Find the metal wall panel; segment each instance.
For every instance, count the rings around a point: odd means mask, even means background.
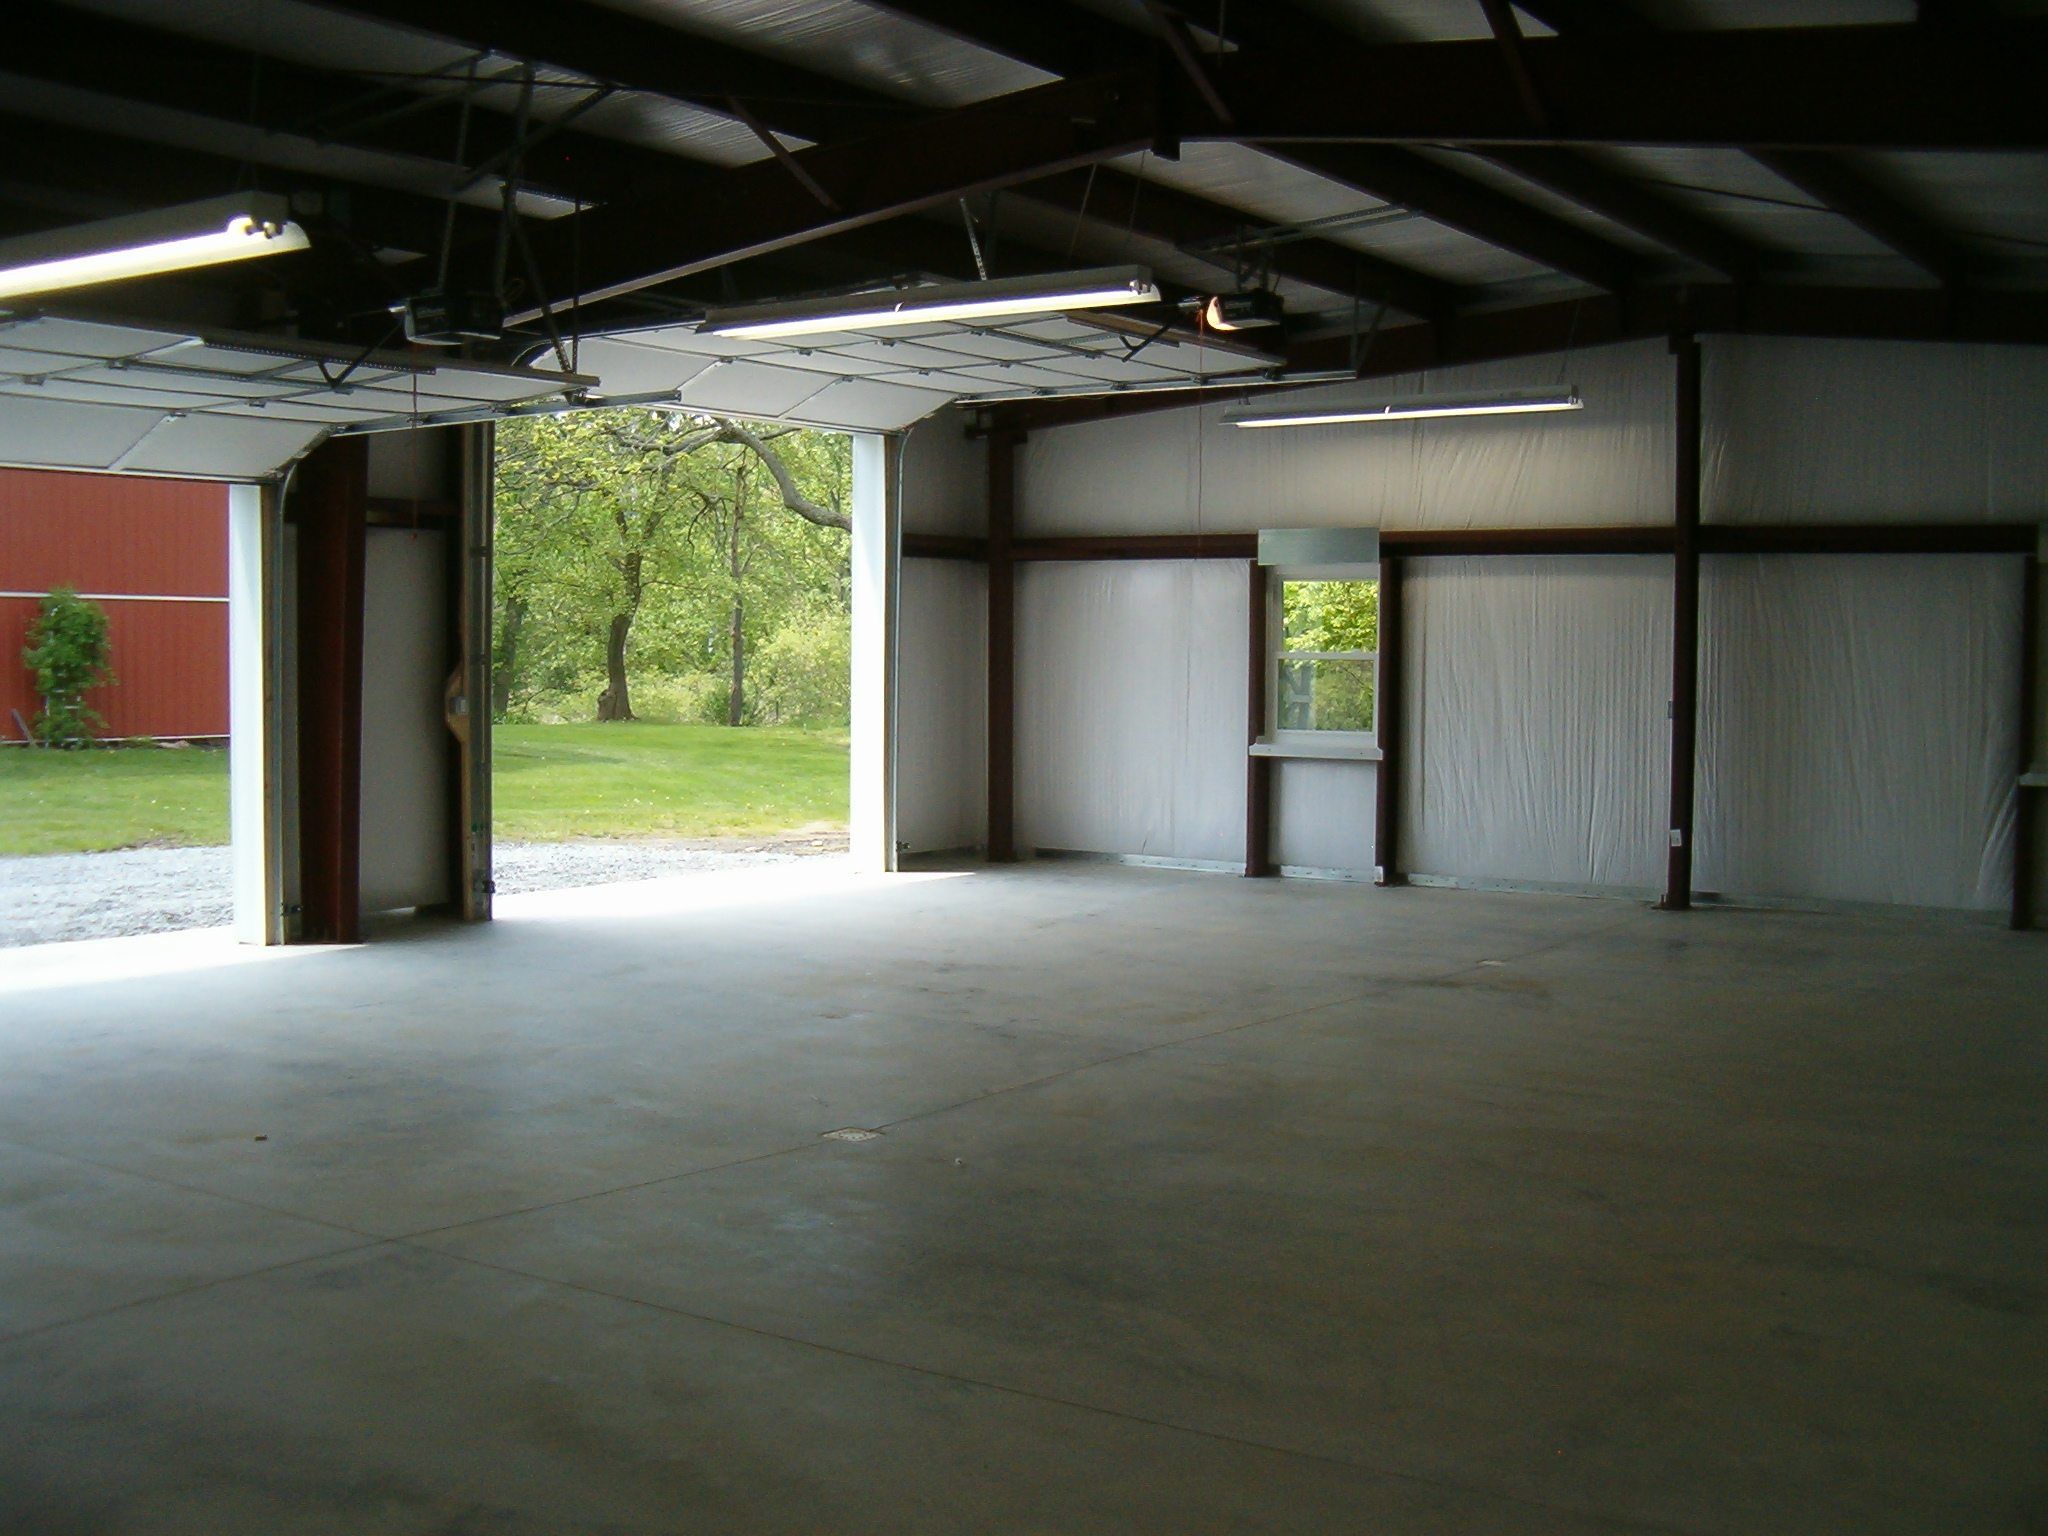
[[[61,583],[89,592],[225,597],[227,589],[227,492],[223,484],[0,468],[0,590],[41,592]]]
[[[88,701],[106,718],[110,736],[224,736],[227,731],[227,488],[219,484],[25,470],[0,470],[0,591],[36,595],[0,598],[0,735],[16,736],[11,709],[32,720],[39,702],[21,654],[41,594],[61,584],[105,599],[116,685],[96,690]],[[120,601],[118,594],[188,601]]]
[[[112,601],[101,604],[107,614],[115,685],[90,691],[86,701],[106,718],[106,736],[225,736],[228,729],[227,637],[228,609],[226,602],[141,603]],[[39,706],[30,672],[20,661],[28,627],[40,605],[37,598],[0,598],[0,736],[19,739],[10,709],[31,720]]]

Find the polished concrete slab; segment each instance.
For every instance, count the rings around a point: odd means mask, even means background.
[[[252,954],[207,936],[13,952],[0,972],[0,1531],[47,1533],[1035,1532],[2038,1533],[2048,1517],[2048,940],[1958,919],[1711,911],[1674,917],[1624,903],[1434,890],[1400,891],[1065,864],[868,879],[816,864],[514,900],[490,929],[403,926],[361,950]]]

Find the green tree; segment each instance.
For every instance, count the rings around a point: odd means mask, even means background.
[[[1287,580],[1282,583],[1283,651],[1278,668],[1278,719],[1283,729],[1371,731],[1375,723],[1376,665],[1368,660],[1329,659],[1327,653],[1377,652],[1379,637],[1379,586],[1377,580]]]
[[[1283,619],[1287,649],[1313,651],[1378,650],[1379,610],[1379,588],[1377,580],[1290,580],[1283,583]]]
[[[692,682],[693,696],[727,724],[791,717],[778,699],[759,700],[750,672],[756,652],[793,622],[846,626],[851,443],[843,436],[676,413],[620,409],[509,422],[500,430],[494,708],[509,715],[596,686],[599,720],[634,719],[633,678],[648,667]],[[767,680],[797,673],[785,665]]]
[[[22,660],[34,675],[36,690],[43,703],[32,729],[39,740],[72,747],[90,740],[106,725],[103,717],[84,702],[88,690],[116,683],[109,666],[111,650],[108,621],[103,610],[65,585],[46,594],[28,630]]]

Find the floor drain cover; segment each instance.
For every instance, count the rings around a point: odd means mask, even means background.
[[[822,1138],[852,1142],[862,1142],[879,1138],[883,1133],[877,1130],[861,1128],[842,1128],[822,1133]]]

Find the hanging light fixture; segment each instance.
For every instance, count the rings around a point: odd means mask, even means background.
[[[1494,392],[1416,396],[1366,403],[1331,403],[1308,406],[1243,406],[1225,411],[1224,420],[1234,426],[1252,428],[1338,425],[1422,419],[1550,413],[1583,409],[1583,401],[1571,387]]]
[[[1148,268],[1123,266],[1037,276],[887,290],[876,293],[711,310],[699,328],[700,334],[753,339],[898,328],[915,325],[1061,313],[1066,311],[1156,303],[1161,295]]]
[[[287,200],[271,194],[246,193],[0,241],[0,300],[36,295],[143,276],[163,274],[304,249],[310,244],[303,229],[291,220]]]

